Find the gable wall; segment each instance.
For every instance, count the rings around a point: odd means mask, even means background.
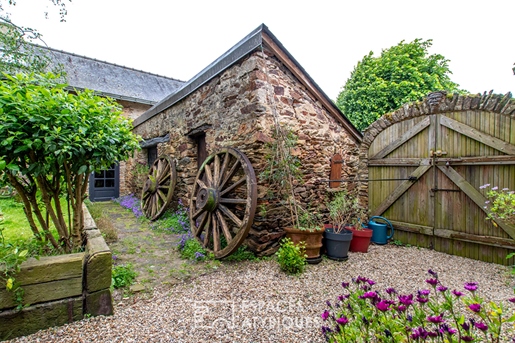
[[[167,154],[176,160],[178,177],[174,200],[181,198],[186,205],[189,201],[189,193],[197,173],[196,142],[185,135],[193,129],[207,125],[206,136],[207,153],[211,153],[221,147],[234,147],[245,153],[253,165],[258,181],[258,208],[247,244],[255,251],[263,255],[269,255],[277,250],[279,237],[283,235],[282,228],[288,225],[289,214],[278,205],[280,199],[267,198],[269,187],[259,176],[265,167],[266,143],[272,139],[275,113],[282,125],[287,125],[298,137],[298,146],[293,153],[301,159],[304,182],[296,188],[296,194],[301,202],[324,213],[328,184],[320,180],[329,178],[331,156],[338,151],[346,161],[342,177],[351,177],[357,174],[358,144],[291,73],[266,50],[253,52],[246,58],[219,75],[178,103],[135,128],[134,132],[146,139],[170,134],[170,142],[158,145],[159,154]],[[129,166],[146,161],[146,151],[142,150],[129,162]],[[260,215],[260,205],[266,206],[266,217]]]

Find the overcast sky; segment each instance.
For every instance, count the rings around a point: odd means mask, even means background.
[[[14,8],[7,6],[14,23],[38,29],[50,47],[186,81],[192,77],[260,25],[264,23],[330,98],[335,99],[357,63],[372,50],[377,56],[382,50],[397,44],[402,40],[411,41],[417,38],[433,39],[432,53],[440,53],[450,60],[451,79],[469,92],[476,93],[493,89],[496,94],[515,90],[515,77],[512,70],[515,59],[515,0],[466,1],[458,0],[405,1],[399,0],[331,0],[304,1],[268,0],[247,1],[211,0],[77,0],[67,4],[68,12],[65,23],[59,22],[58,10],[47,0],[18,0]],[[44,11],[49,11],[49,19],[44,18]]]

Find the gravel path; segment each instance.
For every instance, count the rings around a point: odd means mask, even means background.
[[[513,296],[514,279],[509,274],[509,268],[423,249],[391,246],[371,246],[367,254],[349,253],[349,261],[341,263],[325,259],[321,264],[308,266],[306,272],[299,277],[288,276],[281,272],[275,260],[225,264],[216,272],[201,276],[167,289],[156,289],[151,297],[134,299],[133,303],[117,303],[114,316],[91,318],[61,327],[44,330],[29,336],[16,339],[9,342],[325,342],[319,330],[321,323],[320,314],[326,308],[325,300],[335,300],[340,293],[341,283],[359,275],[374,279],[378,284],[373,288],[379,290],[392,286],[402,293],[406,293],[429,287],[425,282],[428,268],[438,272],[441,282],[450,288],[463,289],[464,282],[479,281],[479,294],[488,300],[503,301]]]

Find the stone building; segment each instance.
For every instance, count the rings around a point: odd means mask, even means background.
[[[181,88],[185,82],[106,62],[54,49],[42,47],[55,64],[60,64],[66,73],[66,79],[70,90],[75,89],[79,90],[88,89],[93,90],[100,95],[114,98],[123,108],[123,115],[128,118],[135,119],[165,97]],[[126,180],[125,163],[114,164],[112,169],[96,173],[91,176],[89,192],[91,199],[95,201],[108,200],[131,191],[126,186],[130,184],[130,180]]]
[[[269,151],[267,143],[272,142],[276,123],[290,130],[298,137],[296,148],[291,151],[300,161],[303,181],[296,186],[295,195],[305,207],[322,214],[326,213],[325,205],[329,193],[330,161],[335,154],[339,154],[344,161],[336,167],[341,168],[341,178],[351,178],[357,175],[359,147],[362,135],[349,121],[265,25],[261,25],[215,61],[175,91],[147,110],[133,122],[134,132],[144,139],[143,148],[128,164],[128,172],[138,164],[150,163],[156,155],[167,155],[174,159],[177,167],[177,183],[173,198],[188,203],[199,166],[207,155],[223,147],[235,147],[248,157],[257,175],[258,191],[257,212],[246,244],[254,251],[261,255],[272,254],[278,247],[277,239],[283,234],[282,228],[291,224],[284,209],[279,206],[280,200],[270,196],[269,186],[260,174],[266,167],[266,156]]]

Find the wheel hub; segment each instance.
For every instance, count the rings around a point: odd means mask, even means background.
[[[197,194],[197,207],[205,210],[211,212],[217,208],[219,200],[219,196],[217,191],[215,189],[211,188],[201,188]]]

